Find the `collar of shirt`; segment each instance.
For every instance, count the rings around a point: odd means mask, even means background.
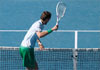
[[[42,26],[43,25],[41,20],[39,20],[39,22]]]
[[[40,25],[42,28],[43,30],[44,26],[45,25],[43,25],[41,20],[39,20]]]

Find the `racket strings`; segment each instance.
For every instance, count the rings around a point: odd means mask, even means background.
[[[58,20],[58,21],[64,16],[66,9],[66,5],[62,2],[58,2],[57,6],[56,7],[56,12]]]

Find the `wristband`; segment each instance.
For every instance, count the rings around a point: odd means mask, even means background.
[[[48,32],[48,34],[52,32],[54,30],[50,29],[46,32]]]

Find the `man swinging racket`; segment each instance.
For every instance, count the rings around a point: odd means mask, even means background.
[[[24,67],[26,67],[27,70],[38,70],[38,65],[35,59],[34,52],[34,48],[36,41],[37,41],[41,51],[42,49],[43,51],[44,47],[40,41],[39,38],[43,37],[49,34],[55,30],[59,29],[58,28],[58,25],[56,25],[52,28],[46,31],[40,32],[43,30],[44,26],[45,25],[46,25],[48,21],[49,21],[51,17],[51,13],[47,11],[44,11],[41,16],[40,19],[41,20],[36,21],[30,28],[26,34],[22,42],[19,50],[20,52],[20,54],[22,58]]]

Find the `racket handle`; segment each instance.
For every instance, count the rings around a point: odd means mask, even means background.
[[[57,20],[56,25],[59,25],[59,17],[57,15]]]
[[[59,25],[58,21],[57,23],[56,21],[56,25]]]

